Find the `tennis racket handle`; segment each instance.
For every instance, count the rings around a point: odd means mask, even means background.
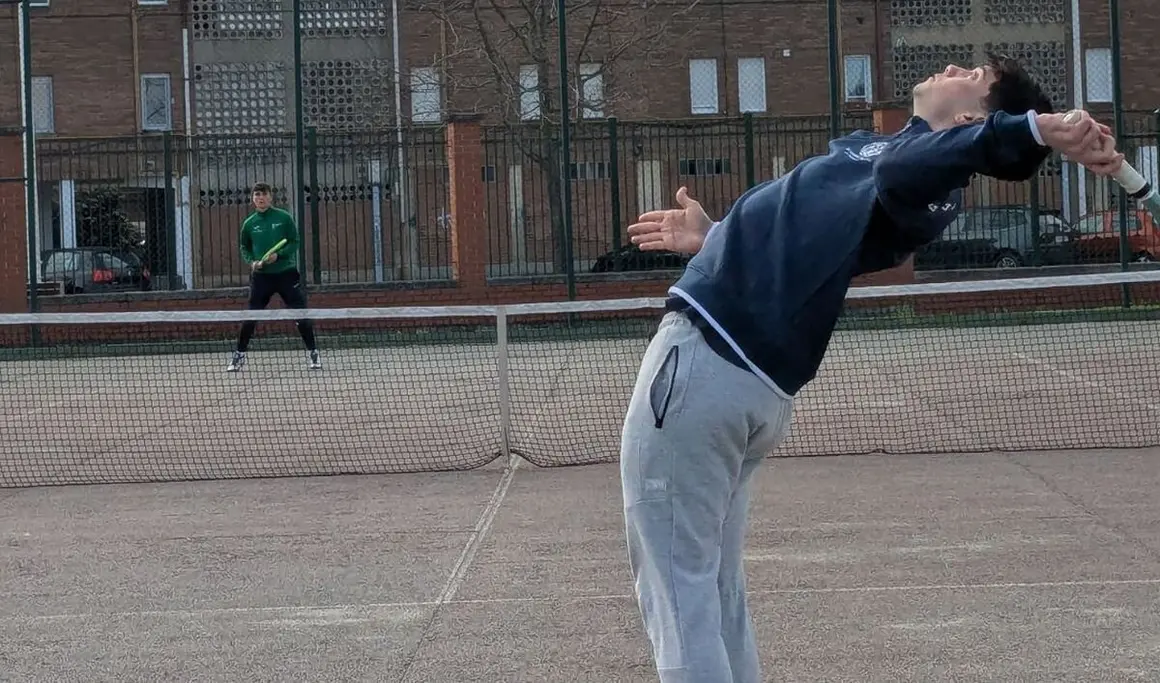
[[[1141,199],[1152,193],[1153,189],[1145,178],[1125,160],[1119,170],[1111,177],[1135,199]],[[1071,110],[1063,118],[1064,123],[1074,123],[1079,121],[1082,115],[1081,110]]]
[[[1121,165],[1120,169],[1113,175],[1113,179],[1130,194],[1133,198],[1140,199],[1150,194],[1153,190],[1147,180],[1125,160]]]

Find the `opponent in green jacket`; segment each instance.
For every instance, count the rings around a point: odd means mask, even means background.
[[[259,197],[255,196],[255,210],[243,222],[239,240],[241,257],[257,272],[268,273],[278,273],[298,269],[298,255],[300,235],[292,215],[286,211],[270,205],[268,199],[264,207],[258,205]],[[286,243],[275,252],[276,256],[273,261],[257,265],[264,255],[282,239],[287,239]]]

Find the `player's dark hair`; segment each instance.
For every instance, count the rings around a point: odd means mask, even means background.
[[[256,183],[252,189],[252,193],[272,194],[271,186],[266,183]]]
[[[1002,111],[1008,114],[1019,115],[1032,110],[1041,114],[1053,113],[1053,106],[1049,98],[1026,70],[1015,59],[1002,55],[992,53],[988,55],[988,64],[998,77],[991,87],[984,101],[985,106],[988,112]]]

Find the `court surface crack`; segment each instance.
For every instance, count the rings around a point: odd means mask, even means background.
[[[1006,453],[1008,460],[1038,480],[1052,493],[1058,496],[1106,529],[1111,531],[1122,539],[1129,542],[1141,550],[1149,557],[1156,560],[1160,560],[1160,552],[1148,545],[1138,537],[1106,519],[1091,509],[1075,496],[1064,491],[1054,484],[1051,480],[1029,465],[1021,461],[1018,454]]]

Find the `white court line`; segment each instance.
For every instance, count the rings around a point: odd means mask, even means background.
[[[243,607],[161,610],[146,610],[100,613],[76,613],[28,616],[9,616],[0,618],[0,622],[39,622],[97,618],[101,619],[155,617],[207,617],[223,615],[254,615],[305,612],[355,611],[360,610],[432,608],[450,605],[492,605],[537,603],[626,601],[635,600],[631,594],[600,594],[581,596],[484,598],[480,599],[454,599],[426,601],[266,607]],[[866,586],[754,590],[746,591],[749,596],[778,595],[817,595],[988,590],[1095,588],[1126,586],[1160,586],[1160,578],[1147,579],[1046,581],[1040,582],[1012,582],[973,584],[936,584],[889,586]]]
[[[1096,383],[1076,374],[1021,352],[1013,352],[1013,355],[1026,362],[1043,368],[1063,377],[1088,387],[1112,396],[1126,402],[1134,403],[1153,411],[1160,411],[1160,406],[1129,396],[1124,395],[1103,385]]]
[[[479,548],[490,529],[513,480],[519,461],[513,454],[509,460],[509,466],[495,489],[489,502],[481,514],[468,541],[452,569],[451,573],[438,599],[434,604],[441,605],[452,602],[462,584]]]

